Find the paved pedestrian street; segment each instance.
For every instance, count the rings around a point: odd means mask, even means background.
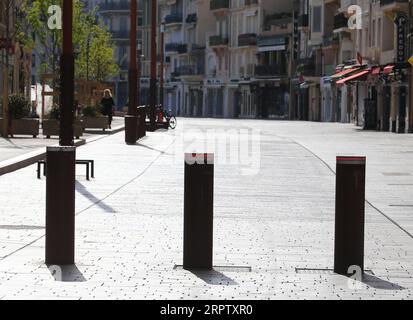
[[[34,165],[0,177],[0,286],[0,299],[413,299],[413,136],[363,131],[350,124],[246,120],[178,119],[178,129],[150,133],[133,147],[124,144],[124,133],[114,134],[77,148],[77,158],[96,160],[96,178],[87,182],[82,167],[78,168],[76,187],[76,266],[58,267],[45,265],[45,179],[37,180]],[[354,155],[367,156],[365,255],[366,276],[361,283],[333,273],[334,252],[335,182],[335,161],[337,155]],[[190,272],[182,269],[183,242],[184,152],[215,152],[214,229],[214,272]]]

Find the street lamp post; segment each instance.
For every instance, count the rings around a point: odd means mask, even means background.
[[[159,97],[160,102],[159,103],[162,109],[164,105],[164,35],[165,29],[165,25],[164,21],[161,25],[161,35],[160,54],[160,93]]]
[[[157,62],[156,58],[157,50],[156,42],[157,26],[157,0],[151,0],[152,7],[151,8],[151,56],[150,79],[150,94],[149,105],[150,131],[156,131],[156,96],[157,88],[156,90]]]
[[[74,103],[74,60],[72,34],[73,16],[73,0],[63,0],[63,49],[60,61],[60,80],[61,84],[60,107],[60,139],[58,147],[48,147],[46,157],[47,172],[46,189],[46,264],[61,265],[74,264],[75,251],[74,247],[75,233],[75,169],[76,149],[74,146],[73,131]]]
[[[138,139],[138,127],[137,104],[137,90],[138,88],[137,83],[138,79],[137,64],[137,0],[131,0],[130,14],[131,20],[130,45],[130,54],[129,77],[129,96],[128,113],[125,117],[125,142],[128,144],[135,144]]]

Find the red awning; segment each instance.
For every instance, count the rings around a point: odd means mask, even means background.
[[[347,83],[349,81],[355,80],[360,78],[370,73],[370,70],[364,70],[350,76],[341,80],[337,81],[337,85],[343,85]]]
[[[333,75],[330,77],[333,79],[339,78],[349,74],[358,70],[359,70],[358,66],[357,68],[352,68],[344,70]]]
[[[373,67],[371,74],[376,76],[380,74],[381,68],[382,67]]]
[[[391,74],[393,71],[395,67],[395,65],[389,65],[387,66],[383,69],[385,74]]]

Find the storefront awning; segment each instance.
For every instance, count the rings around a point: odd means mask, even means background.
[[[387,75],[392,73],[395,67],[395,65],[390,65],[386,66],[383,70],[385,75],[386,74]]]
[[[331,76],[332,80],[340,78],[354,72],[359,70],[361,68],[355,67],[357,68],[350,68],[337,73]]]
[[[380,75],[381,69],[381,67],[373,67],[371,73],[372,75],[376,76]]]
[[[370,70],[365,70],[356,73],[346,78],[342,79],[338,81],[337,80],[337,85],[343,85],[350,81],[359,79],[360,78],[370,73]]]

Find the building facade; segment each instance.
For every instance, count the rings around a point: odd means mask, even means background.
[[[352,122],[366,129],[389,131],[402,133],[413,130],[411,116],[412,112],[411,81],[409,83],[411,65],[407,63],[411,46],[408,34],[411,17],[412,3],[408,1],[383,0],[379,1],[345,0],[301,0],[299,6],[299,14],[301,18],[299,26],[300,38],[300,62],[296,70],[296,78],[300,80],[296,85],[295,95],[298,102],[298,120]]]

